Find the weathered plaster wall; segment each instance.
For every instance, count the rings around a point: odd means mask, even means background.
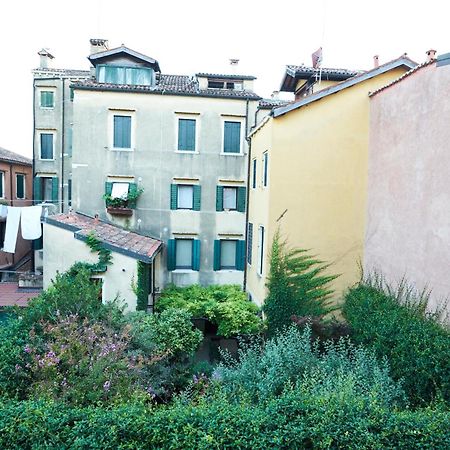
[[[404,277],[420,290],[427,286],[433,290],[431,307],[435,307],[440,299],[450,295],[450,280],[448,270],[450,262],[450,184],[449,179],[450,157],[450,66],[437,67],[433,64],[419,70],[414,74],[371,98],[370,105],[370,141],[368,207],[364,266],[367,273],[375,270],[384,274],[389,282],[396,283]]]

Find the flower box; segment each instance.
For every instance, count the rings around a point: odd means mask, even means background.
[[[112,215],[123,216],[132,216],[133,212],[134,211],[130,208],[122,207],[118,207],[108,206],[107,208],[107,212]]]

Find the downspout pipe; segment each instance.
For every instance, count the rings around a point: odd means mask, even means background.
[[[34,77],[33,82],[33,101],[32,99],[33,107],[33,132],[32,155],[32,190],[31,194],[32,204],[35,204],[34,193],[34,180],[36,175],[35,172],[35,167],[36,147],[35,143],[36,139],[36,80]],[[35,252],[33,248],[33,244],[32,243],[31,252],[31,269],[34,274],[35,272]]]
[[[61,143],[61,212],[64,213],[64,169],[65,147],[65,80],[66,79],[62,78],[62,120]]]
[[[250,190],[251,186],[250,183],[251,161],[251,138],[248,137],[249,106],[249,100],[247,97],[246,104],[246,117],[245,121],[246,139],[248,146],[247,171],[247,183],[246,202],[245,225],[245,243],[246,247],[245,256],[244,268],[243,289],[244,293],[246,291],[247,279],[247,267],[248,237],[249,239],[248,232],[249,208]]]

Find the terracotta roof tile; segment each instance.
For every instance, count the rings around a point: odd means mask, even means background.
[[[0,161],[3,161],[17,163],[24,165],[28,165],[31,166],[32,164],[32,160],[26,157],[16,153],[12,152],[1,147],[0,148]]]
[[[292,103],[293,102],[288,100],[274,99],[261,99],[259,102],[258,107],[261,109],[272,109],[273,107],[277,107],[284,106],[290,103]]]
[[[97,220],[89,216],[79,213],[73,213],[69,214],[60,214],[47,217],[46,222],[49,224],[74,231],[74,237],[78,239],[85,240],[90,233],[94,232],[97,238],[113,251],[121,253],[144,262],[150,262],[162,246],[162,242],[156,239],[135,232],[124,230],[117,226],[103,221]]]
[[[0,307],[11,306],[26,306],[29,300],[38,296],[41,292],[41,290],[27,289],[22,289],[18,287],[18,283],[14,282],[0,282]]]

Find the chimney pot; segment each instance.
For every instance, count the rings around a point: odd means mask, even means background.
[[[374,68],[380,67],[379,66],[379,55],[374,55],[373,59],[374,63]]]
[[[436,55],[436,50],[431,49],[426,52],[427,58],[427,62],[429,62],[435,59]]]
[[[42,48],[38,53],[38,54],[40,57],[40,68],[48,68],[52,59],[54,59],[54,56],[47,50],[49,49]]]
[[[90,39],[90,55],[105,51],[109,49],[108,42],[108,40],[104,39]]]

